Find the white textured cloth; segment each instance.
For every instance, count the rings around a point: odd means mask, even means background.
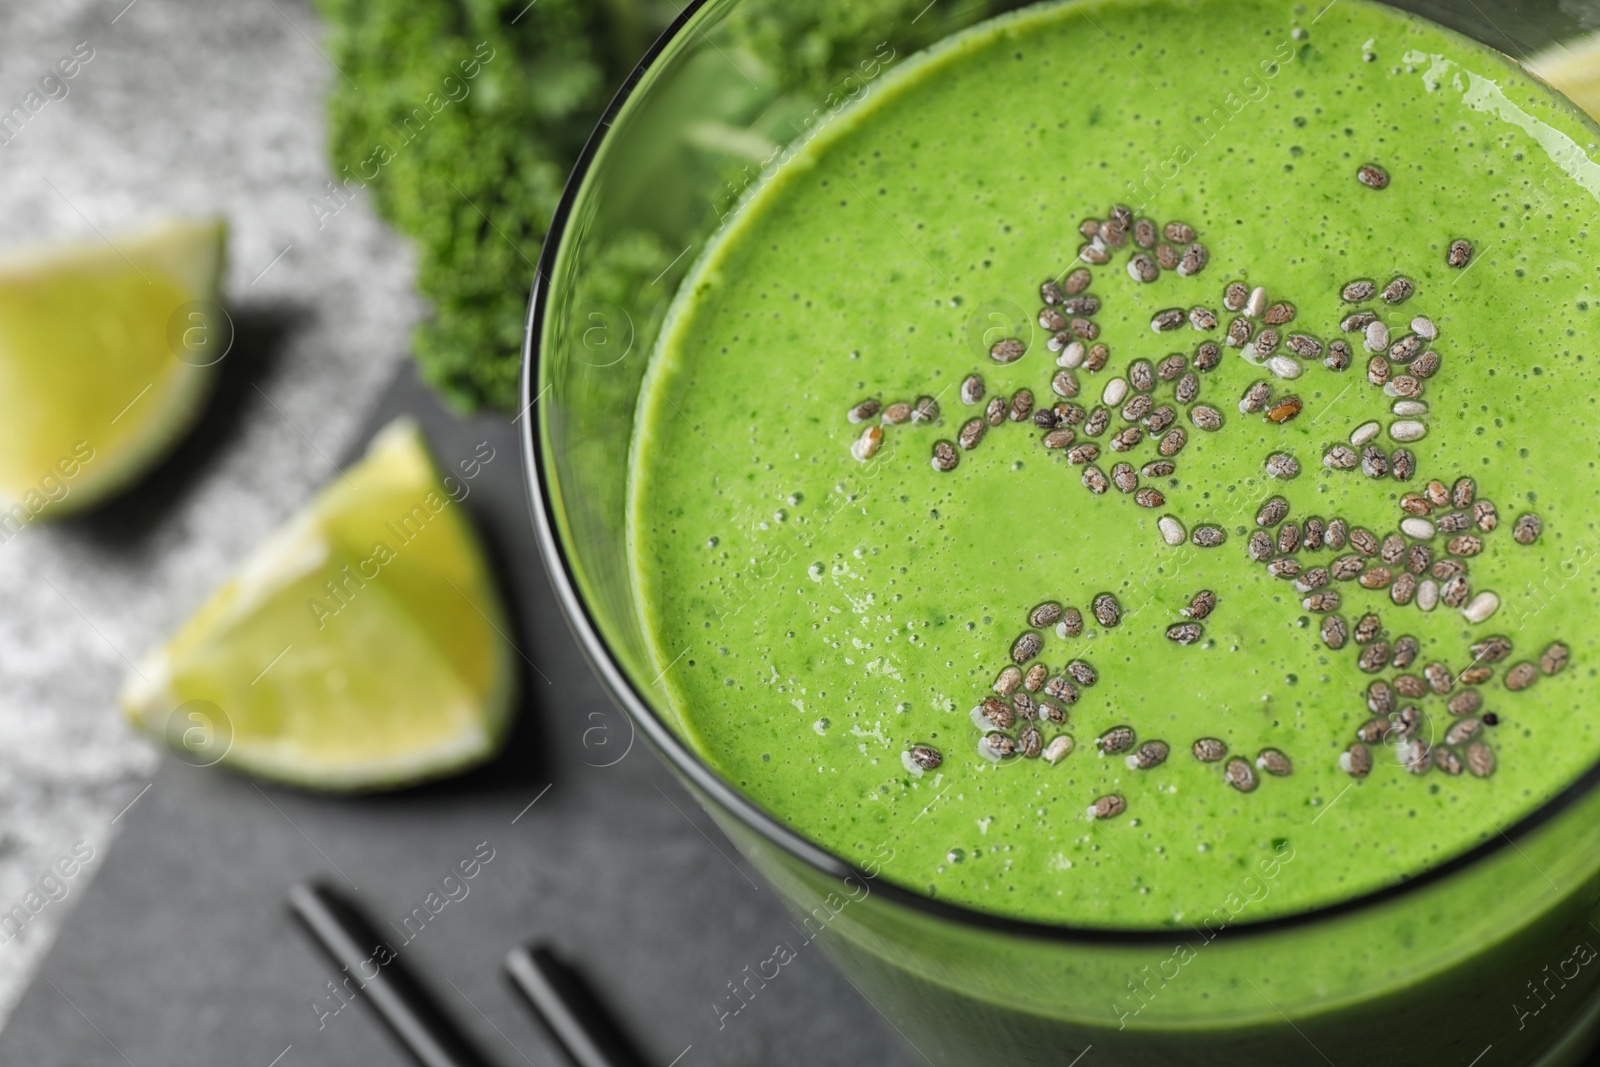
[[[120,811],[141,792],[157,762],[153,749],[123,726],[114,693],[129,666],[181,622],[238,561],[325,482],[405,348],[421,307],[412,290],[413,258],[361,199],[318,228],[307,203],[328,181],[322,95],[336,73],[320,50],[321,29],[308,0],[54,0],[0,5],[0,113],[45,102],[0,132],[0,246],[56,237],[109,235],[165,214],[222,214],[232,225],[226,286],[248,375],[236,375],[216,433],[173,476],[104,514],[62,524],[34,524],[0,549],[0,915],[19,903],[77,842],[87,842],[95,857],[13,938],[0,933],[0,1020],[5,1017],[61,922],[102,863]],[[41,82],[81,41],[94,53],[70,80]]]

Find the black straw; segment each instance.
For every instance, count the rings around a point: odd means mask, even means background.
[[[421,1067],[487,1067],[485,1060],[469,1045],[428,994],[424,992],[354,906],[323,885],[302,882],[289,889],[288,906],[334,963],[354,978],[360,989],[359,998],[369,1005]]]
[[[628,1040],[619,1026],[581,976],[543,946],[531,948],[519,946],[508,953],[505,963],[507,973],[537,1015],[577,1067],[644,1067],[644,1061]]]

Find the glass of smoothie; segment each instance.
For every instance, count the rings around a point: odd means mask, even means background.
[[[1526,66],[1583,29],[1565,10],[1483,1],[1408,11],[1366,0],[1104,0],[1028,7],[729,0],[690,5],[620,93],[585,152],[553,223],[532,292],[522,419],[539,542],[574,630],[616,701],[796,913],[795,932],[736,987],[706,991],[710,1012],[729,1019],[813,939],[931,1064],[1560,1064],[1580,1062],[1600,1028],[1600,715],[1592,702],[1599,663],[1600,128]]]

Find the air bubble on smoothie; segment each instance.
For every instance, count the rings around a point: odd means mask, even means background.
[[[831,722],[826,718],[820,718],[812,724],[813,730],[820,735],[824,735],[831,726]]]

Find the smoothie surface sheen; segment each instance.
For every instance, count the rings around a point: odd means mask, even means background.
[[[680,292],[642,394],[631,481],[630,539],[644,619],[680,731],[715,769],[778,817],[847,859],[882,862],[884,877],[938,898],[1002,914],[1071,925],[1151,929],[1191,922],[1228,902],[1234,923],[1284,916],[1392,886],[1488,842],[1579,779],[1600,757],[1600,719],[1594,711],[1597,372],[1593,349],[1600,176],[1593,124],[1506,59],[1429,23],[1358,0],[1322,7],[1260,0],[1098,0],[1001,18],[896,66],[762,182],[705,253]],[[1040,283],[1088,265],[1104,368],[1073,367],[1078,406],[1090,413],[1133,362],[1183,354],[1199,396],[1181,404],[1169,379],[1148,392],[1187,435],[1170,475],[1138,476],[1160,499],[1086,488],[1083,456],[1044,445],[1045,428],[1006,416],[968,450],[952,444],[991,399],[1031,389],[1037,409],[1060,403]],[[1302,590],[1247,554],[1260,507],[1276,495],[1302,532],[1311,517],[1429,547],[1424,583],[1441,560],[1458,559],[1473,596],[1493,591],[1499,609],[1480,623],[1446,602],[1425,611],[1399,578],[1410,560],[1360,559],[1390,576]],[[1052,678],[1080,660],[1097,676],[1040,736],[1074,739],[1064,758],[986,758],[972,714],[1030,630]],[[1130,276],[1131,237],[1100,266],[1079,261],[1082,219],[1105,220],[1116,203],[1161,227],[1181,219],[1210,253],[1198,272],[1164,269],[1147,285]],[[1369,382],[1367,337],[1340,322],[1367,310],[1399,341],[1432,323],[1439,368],[1410,396]],[[1226,342],[1231,281],[1294,305],[1277,346],[1300,373],[1284,379]],[[1401,499],[1467,477],[1499,522],[1421,537]],[[1370,745],[1371,773],[1350,774],[1350,747],[1369,720],[1368,686],[1421,684],[1414,724]],[[1324,455],[1370,421],[1387,464],[1406,449],[1416,466],[1409,480],[1324,465]],[[864,462],[851,449],[868,425],[845,417],[862,400],[912,403],[936,397],[938,417],[882,426],[882,445]],[[1113,451],[1131,389],[1098,437],[1075,423],[1075,444],[1096,444],[1095,471],[1157,463],[1160,432]],[[1190,751],[1197,738],[1217,738],[1251,770],[1248,793]],[[1355,634],[1333,649],[1323,630],[1332,613],[1352,632],[1371,613],[1387,653],[1374,670]],[[1256,381],[1303,406],[1281,423],[1239,405]],[[1078,608],[1085,623],[1076,637],[1028,621],[1044,601]],[[1168,637],[1199,590],[1218,600],[1189,645]],[[1341,299],[1349,281],[1412,282],[1403,301]],[[1445,738],[1469,718],[1493,765],[1462,768],[1469,746]],[[1302,546],[1288,557],[1303,574],[1359,552]],[[1141,770],[1127,759],[1155,739],[1169,746],[1164,763]],[[1096,741],[1125,725],[1134,747],[1103,755]],[[1438,527],[1473,509],[1446,502],[1421,517]],[[1101,593],[1115,597],[1121,618],[1105,626],[1091,607]],[[1547,674],[1540,655],[1559,640],[1571,665]],[[1503,660],[1471,651],[1492,634],[1511,641]],[[1315,338],[1322,350],[1307,359],[1288,350],[1292,333]],[[1221,347],[1217,366],[1196,372],[1195,353],[1207,341]],[[929,770],[904,758],[919,743],[943,755]],[[1023,357],[1000,364],[990,347],[1014,336]],[[1297,476],[1269,476],[1271,454],[1293,456]],[[1214,433],[1192,421],[1195,403],[1221,413]],[[1325,366],[1333,341],[1349,345],[1348,369]],[[1525,513],[1542,524],[1530,545],[1513,533]],[[984,400],[965,404],[960,383],[981,375]],[[955,468],[936,470],[934,442],[950,442]],[[1257,759],[1268,748],[1289,757],[1284,776]],[[1156,521],[1181,522],[1183,543],[1168,545]],[[1336,612],[1307,608],[1315,593],[1338,593]],[[1151,328],[1168,308],[1186,313],[1176,330]],[[1191,535],[1209,524],[1226,540],[1204,548]],[[1366,163],[1388,176],[1383,189],[1357,179]],[[1094,819],[1089,808],[1109,796],[1126,808]],[[1447,262],[1456,240],[1473,248],[1464,267]],[[1216,314],[1211,330],[1190,325],[1195,306]],[[1449,769],[1422,744],[1457,755]]]

